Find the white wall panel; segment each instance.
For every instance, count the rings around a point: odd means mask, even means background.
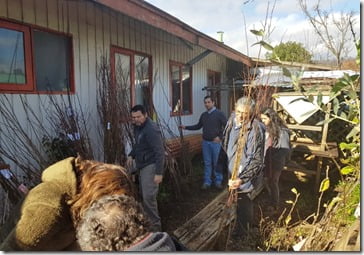
[[[178,135],[177,118],[170,116],[170,93],[169,60],[186,63],[206,50],[195,46],[167,33],[124,15],[103,7],[91,1],[45,0],[0,0],[0,16],[4,18],[10,18],[53,30],[72,34],[73,40],[74,74],[76,96],[81,100],[80,104],[90,116],[90,121],[94,126],[98,121],[96,105],[97,89],[96,66],[103,54],[109,58],[110,45],[115,45],[123,48],[148,54],[152,56],[154,90],[153,99],[157,112],[174,133]],[[187,125],[197,123],[200,115],[205,109],[203,103],[203,98],[207,93],[201,89],[207,84],[207,70],[213,70],[221,73],[221,80],[224,81],[226,69],[226,58],[211,52],[209,55],[193,65],[192,105],[193,115],[182,116],[182,122]],[[36,96],[28,95],[29,101],[38,100]],[[222,103],[227,96],[222,96]],[[184,132],[190,134],[195,132]]]
[[[8,4],[8,5],[7,9],[9,18],[17,20],[22,20],[22,1],[20,0],[12,0],[7,2]],[[3,8],[2,5],[1,8]]]

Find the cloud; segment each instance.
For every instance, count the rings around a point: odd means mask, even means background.
[[[257,57],[259,52],[259,46],[250,46],[259,40],[249,30],[252,29],[261,29],[265,21],[268,2],[271,9],[275,0],[182,0],[147,0],[152,4],[160,8],[194,28],[208,35],[213,38],[217,39],[217,31],[223,31],[225,44],[243,53],[252,57]],[[316,47],[319,41],[313,30],[312,26],[305,17],[298,4],[298,0],[277,0],[272,16],[272,27],[273,31],[267,40],[274,46],[281,42],[294,41],[301,42],[309,51],[316,52],[321,47]],[[322,9],[329,10],[333,7],[338,6],[339,10],[347,11],[350,10],[359,10],[360,5],[351,0],[321,0]],[[358,13],[355,29],[359,38],[360,32],[360,18]],[[317,1],[311,0],[306,1],[311,5]],[[260,57],[264,57],[265,53],[263,48]],[[248,31],[244,31],[246,26]],[[351,55],[355,55],[354,51]]]

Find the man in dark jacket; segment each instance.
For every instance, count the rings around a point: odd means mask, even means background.
[[[152,224],[152,229],[155,231],[161,231],[161,223],[158,211],[157,199],[159,184],[162,182],[164,169],[164,148],[160,130],[156,124],[148,117],[145,108],[141,105],[135,105],[131,110],[131,115],[134,128],[135,143],[128,157],[127,164],[130,168],[132,164],[133,159],[135,159],[136,168],[139,170],[139,186],[144,210],[149,217]]]
[[[203,139],[202,146],[202,150],[204,162],[204,181],[201,189],[208,189],[213,182],[218,189],[222,189],[223,174],[221,170],[217,166],[219,156],[221,148],[221,141],[223,133],[224,128],[227,122],[227,119],[223,112],[215,108],[215,103],[211,96],[205,96],[204,101],[205,106],[207,111],[202,113],[197,124],[188,126],[181,125],[180,128],[190,130],[197,130],[202,128],[202,135]],[[213,173],[216,179],[212,180],[212,175]]]
[[[76,232],[78,243],[82,251],[170,251],[187,250],[180,242],[172,238],[167,232],[154,232],[150,231],[148,219],[145,217],[143,209],[136,200],[132,197],[124,195],[108,195],[97,200],[85,211],[84,216],[77,227]]]
[[[254,117],[255,107],[254,101],[246,97],[242,97],[235,103],[235,111],[231,116],[225,130],[223,146],[226,152],[228,159],[228,167],[230,175],[229,185],[230,189],[238,189],[237,214],[237,228],[236,234],[242,235],[248,231],[253,219],[253,200],[257,193],[263,186],[263,174],[264,146],[265,142],[264,133],[264,125]]]

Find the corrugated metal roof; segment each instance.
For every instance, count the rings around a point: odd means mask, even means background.
[[[257,68],[257,76],[255,80],[254,79],[254,84],[258,84],[263,85],[285,87],[289,86],[292,87],[291,78],[284,75],[280,67],[267,67],[263,68]],[[359,73],[351,70],[333,70],[331,71],[303,71],[301,79],[338,79],[344,76],[345,73],[349,75],[354,75]]]
[[[331,71],[306,71],[303,73],[302,78],[329,78],[338,79],[344,76],[344,73],[346,73],[349,75],[354,75],[359,73],[351,70],[333,70]]]

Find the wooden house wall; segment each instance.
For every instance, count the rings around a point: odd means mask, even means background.
[[[73,47],[75,94],[79,99],[82,106],[86,108],[86,112],[90,115],[89,123],[94,126],[98,121],[96,103],[97,90],[96,65],[101,56],[109,54],[111,45],[148,54],[152,56],[154,86],[153,101],[158,113],[176,134],[178,133],[175,117],[170,117],[170,108],[168,102],[170,100],[169,67],[169,60],[185,63],[204,51],[206,49],[185,42],[178,38],[158,29],[90,1],[58,0],[0,0],[0,18],[12,21],[16,21],[34,25],[51,30],[62,32],[72,35]],[[192,105],[193,115],[182,116],[182,122],[187,125],[196,123],[200,115],[204,110],[203,99],[207,92],[201,89],[207,85],[207,70],[221,72],[221,80],[224,81],[226,70],[226,57],[212,53],[193,65]],[[27,100],[38,110],[43,111],[39,105],[39,95],[26,95]],[[12,93],[11,97],[15,104],[19,102],[19,96]],[[97,137],[96,128],[90,128],[91,137]],[[21,117],[23,113],[18,109],[17,114]],[[100,141],[94,141],[95,149]],[[226,96],[222,95],[222,100],[226,100]],[[40,95],[41,98],[48,95]]]

